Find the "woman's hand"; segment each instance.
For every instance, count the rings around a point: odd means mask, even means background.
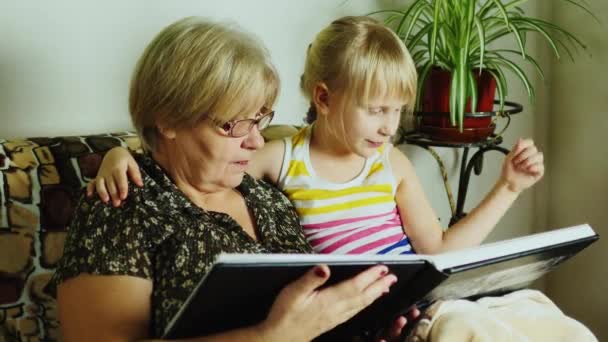
[[[115,147],[106,153],[103,159],[96,178],[90,181],[87,186],[87,196],[92,197],[95,190],[103,202],[107,203],[110,199],[115,207],[119,206],[123,200],[127,197],[128,189],[128,185],[127,176],[137,185],[142,188],[143,184],[139,168],[135,160],[128,150],[122,147]]]
[[[324,264],[313,268],[300,278],[284,288],[277,297],[266,320],[258,326],[262,339],[270,341],[308,341],[344,322],[369,305],[385,293],[388,293],[389,289],[397,280],[396,276],[388,273],[388,268],[383,265],[374,266],[350,279],[329,287],[319,288],[329,279],[330,271]]]
[[[507,186],[509,190],[518,193],[530,187],[543,177],[544,173],[544,160],[542,152],[539,152],[533,140],[520,138],[506,158],[503,164],[501,177],[500,181],[504,182]]]

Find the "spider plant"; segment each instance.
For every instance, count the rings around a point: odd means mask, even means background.
[[[531,64],[543,80],[543,70],[537,61],[528,54],[526,45],[528,34],[537,34],[547,42],[556,58],[560,59],[563,51],[573,60],[573,50],[586,48],[581,41],[564,29],[543,19],[527,16],[521,7],[527,0],[413,0],[405,10],[382,10],[371,14],[386,14],[385,24],[392,28],[404,42],[410,51],[419,71],[418,96],[417,101],[418,111],[425,82],[431,69],[435,66],[451,73],[450,106],[450,123],[462,130],[466,102],[470,99],[473,112],[477,106],[477,82],[473,73],[487,70],[495,80],[500,110],[502,111],[508,91],[505,72],[513,72],[524,85],[530,102],[534,102],[535,94],[534,89],[529,77],[515,60],[524,61]],[[493,48],[489,45],[502,38],[510,36],[515,41],[516,49]],[[560,0],[565,1],[595,17],[589,10],[585,2],[578,0]]]

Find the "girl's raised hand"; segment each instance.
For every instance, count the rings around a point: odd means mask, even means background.
[[[503,164],[501,180],[506,182],[509,190],[518,193],[530,187],[543,177],[544,173],[544,160],[543,153],[538,150],[532,139],[524,139],[520,138],[506,158]]]
[[[122,147],[115,147],[106,153],[103,159],[96,178],[90,181],[87,186],[87,197],[93,197],[95,190],[102,201],[107,203],[111,200],[115,207],[119,206],[124,199],[126,199],[128,192],[128,185],[127,176],[139,187],[143,186],[142,179],[139,168],[135,160],[128,150]]]

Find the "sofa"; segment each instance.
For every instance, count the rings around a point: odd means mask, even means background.
[[[104,154],[114,146],[123,146],[136,153],[142,152],[139,138],[132,132],[80,136],[27,138],[23,139],[0,139],[0,342],[15,341],[61,341],[56,302],[44,290],[63,251],[64,242],[75,204],[83,188],[96,174]],[[292,126],[277,125],[267,128],[262,134],[266,140],[292,135],[298,130]]]

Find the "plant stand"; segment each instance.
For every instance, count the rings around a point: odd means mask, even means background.
[[[441,172],[452,215],[449,224],[451,226],[465,216],[464,209],[464,205],[472,172],[474,171],[476,175],[480,175],[483,169],[483,157],[486,152],[493,151],[497,151],[507,155],[510,151],[503,147],[499,146],[503,140],[501,135],[493,135],[482,141],[469,143],[465,143],[445,141],[438,141],[430,139],[422,133],[415,132],[402,134],[395,145],[406,143],[419,146],[430,152],[437,161]],[[449,184],[446,170],[443,162],[439,156],[432,147],[463,148],[461,162],[457,200],[454,204],[452,192]],[[508,119],[507,126],[510,121],[510,115],[516,114],[521,112],[523,108],[520,104],[513,102],[505,101],[504,110],[485,113],[494,116],[505,117]],[[469,159],[469,153],[472,148],[477,149]]]

